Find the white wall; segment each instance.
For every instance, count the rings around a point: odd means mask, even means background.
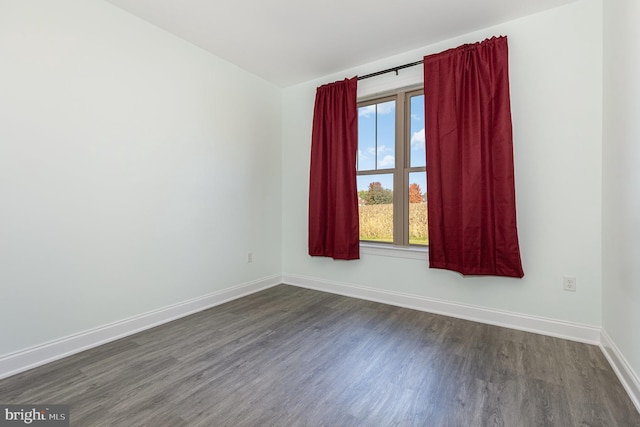
[[[640,324],[640,98],[640,28],[638,24],[640,17],[640,3],[636,0],[604,1],[604,121],[603,146],[603,328],[635,374],[635,385],[638,402],[640,402],[640,383],[637,375],[640,371],[640,336],[637,329]]]
[[[266,82],[100,0],[2,0],[0,10],[0,356],[133,316],[281,272],[281,90]],[[256,262],[247,265],[247,251],[253,251]]]
[[[283,270],[285,275],[359,286],[499,310],[600,327],[601,321],[601,246],[602,112],[602,5],[600,0],[584,0],[578,2],[374,63],[285,89],[284,93],[283,160]],[[307,209],[310,138],[315,88],[321,84],[418,60],[424,55],[500,34],[509,36],[510,51],[511,93],[514,129],[516,185],[519,229],[525,279],[484,277],[464,277],[452,272],[428,269],[427,261],[364,255],[361,260],[348,262],[308,257],[307,252]],[[360,94],[375,92],[395,78],[389,74],[382,83],[362,82]],[[577,293],[562,291],[562,278],[564,274],[577,276]],[[403,73],[421,74],[414,70],[400,71],[397,86],[411,83],[412,77]]]

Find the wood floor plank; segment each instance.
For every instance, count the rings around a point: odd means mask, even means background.
[[[598,347],[554,338],[300,288],[280,285],[0,381],[0,403],[61,403],[70,405],[72,426],[358,426],[640,426],[640,416]]]

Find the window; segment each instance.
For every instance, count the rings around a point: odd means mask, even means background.
[[[424,130],[424,97],[421,89],[358,102],[358,152],[356,169],[361,241],[385,243],[400,246],[419,245],[428,246],[427,215],[425,135]]]

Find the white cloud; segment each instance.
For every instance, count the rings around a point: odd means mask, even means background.
[[[375,105],[368,105],[370,106],[360,107],[358,110],[359,117],[360,116],[369,117],[370,115],[375,114]]]
[[[378,166],[380,168],[388,166],[394,166],[395,164],[395,157],[392,155],[385,155],[382,160],[379,161]]]
[[[394,153],[394,148],[383,145],[380,145],[376,151],[375,147],[368,147],[366,153],[362,152],[359,150],[358,154],[361,159],[368,159],[369,155],[373,157],[377,157],[379,159],[376,167],[381,168],[389,166],[394,166],[395,162],[395,156],[392,154],[384,154],[387,153]]]
[[[415,114],[411,114],[411,118],[414,120],[421,121],[423,120],[423,117],[419,115],[414,113]]]
[[[382,115],[385,114],[389,114],[393,112],[395,112],[395,101],[390,101],[384,103],[378,104],[378,114]]]
[[[380,145],[377,149],[377,153],[378,155],[383,154],[386,152],[393,152],[393,149],[384,145]],[[376,152],[375,148],[371,147],[370,146],[368,150],[370,154],[376,154]]]
[[[395,112],[395,101],[390,101],[384,103],[371,105],[359,108],[358,111],[359,116],[368,117],[376,113],[376,105],[377,109],[378,115],[382,115],[389,114]]]
[[[370,158],[371,157],[361,150],[358,150],[357,155],[357,162],[358,168],[360,168],[364,167],[362,163],[366,164],[369,160]]]
[[[423,127],[422,129],[416,132],[414,132],[411,138],[411,145],[413,149],[417,149],[424,150],[425,148],[425,130]]]

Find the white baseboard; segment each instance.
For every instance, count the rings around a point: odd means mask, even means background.
[[[0,357],[0,379],[5,378],[36,367],[130,335],[212,307],[268,288],[282,283],[282,278],[279,274],[242,284],[145,313],[75,334],[40,345]]]
[[[596,345],[600,343],[600,327],[522,314],[457,303],[414,295],[378,289],[352,284],[341,283],[315,278],[289,274],[283,274],[282,278],[284,283],[296,286],[352,297],[448,316],[530,332]]]
[[[611,339],[603,328],[601,332],[600,345],[601,349],[607,359],[624,387],[636,408],[640,413],[640,379],[628,363],[613,341]]]

